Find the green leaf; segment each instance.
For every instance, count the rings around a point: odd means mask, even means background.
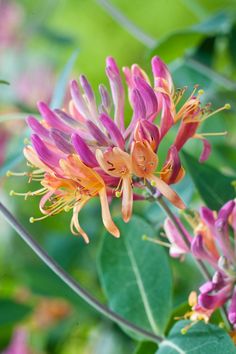
[[[141,342],[137,347],[134,353],[135,354],[155,354],[157,349],[157,344],[152,342]]]
[[[0,299],[0,328],[5,326],[14,325],[19,322],[23,320],[31,311],[31,307],[28,306],[20,303],[15,302],[14,300],[8,299],[2,299],[4,298]]]
[[[214,210],[217,210],[221,208],[223,204],[229,200],[234,198],[235,193],[233,188],[232,183],[236,178],[224,175],[219,171],[215,168],[205,163],[203,164],[199,163],[197,159],[185,152],[182,152],[185,161],[185,165],[192,178],[195,185],[200,195],[208,207]]]
[[[0,84],[9,85],[11,84],[7,81],[5,80],[4,80],[0,80]]]
[[[120,219],[115,220],[121,232],[121,237],[118,239],[113,238],[107,233],[104,238],[99,258],[100,272],[100,278],[109,302],[110,308],[135,324],[145,329],[157,334],[163,334],[170,315],[172,299],[172,284],[171,273],[166,253],[163,248],[148,241],[143,241],[142,236],[145,234],[152,238],[155,233],[152,227],[139,217],[133,216],[130,222],[126,224]]]
[[[65,66],[61,74],[60,75],[55,88],[54,91],[52,99],[50,104],[51,108],[57,108],[61,106],[62,106],[65,95],[69,77],[74,65],[76,60],[78,56],[79,51],[77,48],[72,54]]]
[[[179,321],[173,328],[170,333],[168,337],[159,345],[159,349],[156,354],[189,354],[187,353],[196,354],[208,354],[212,353],[217,354],[235,354],[236,350],[234,345],[230,337],[225,331],[214,325],[207,325],[202,322],[200,322],[192,327],[185,335],[181,334],[181,330],[191,322],[188,321]]]
[[[223,163],[229,167],[231,167],[236,173],[236,160],[235,147],[234,145],[219,143],[214,146],[215,149],[219,155]]]
[[[229,13],[221,12],[203,22],[185,29],[175,31],[165,36],[157,42],[157,44],[153,50],[151,51],[150,56],[157,54],[165,61],[169,62],[179,57],[183,56],[187,48],[192,48],[198,44],[204,38],[228,33],[231,29],[233,21]]]

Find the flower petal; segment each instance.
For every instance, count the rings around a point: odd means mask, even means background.
[[[125,176],[122,180],[122,212],[123,220],[127,223],[130,219],[132,215],[133,201],[133,195],[132,182],[130,176]]]
[[[112,219],[111,216],[109,208],[107,196],[105,188],[103,188],[99,193],[100,200],[101,204],[102,216],[103,223],[107,230],[114,236],[118,238],[120,235],[119,229],[117,228]]]
[[[155,186],[160,192],[165,197],[174,205],[178,208],[181,209],[185,209],[186,207],[185,203],[182,200],[178,195],[172,188],[159,178],[153,175],[151,178],[155,183]]]

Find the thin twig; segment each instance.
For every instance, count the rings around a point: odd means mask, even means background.
[[[27,244],[40,259],[71,289],[80,297],[91,306],[100,313],[113,321],[118,324],[145,337],[150,340],[160,343],[165,339],[160,336],[145,330],[138,326],[130,322],[117,314],[102,304],[96,299],[92,296],[84,289],[63,269],[48,255],[32,237],[26,229],[21,225],[7,208],[0,202],[0,210],[7,221],[12,227]]]
[[[157,41],[149,35],[144,32],[131,21],[119,10],[112,4],[107,0],[97,0],[97,3],[101,5],[108,14],[119,24],[124,28],[140,42],[146,46],[151,49],[156,45]]]

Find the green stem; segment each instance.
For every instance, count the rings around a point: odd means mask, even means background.
[[[128,321],[111,310],[102,304],[85,290],[81,287],[79,283],[77,282],[54,261],[40,246],[32,237],[28,232],[16,219],[4,205],[0,202],[0,211],[3,215],[6,220],[19,235],[42,261],[70,288],[80,297],[87,303],[96,310],[100,313],[113,321],[121,326],[125,327],[130,330],[135,332],[144,337],[152,341],[158,342],[158,343],[162,342],[164,338],[158,335],[156,335]]]

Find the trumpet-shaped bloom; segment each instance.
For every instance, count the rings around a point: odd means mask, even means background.
[[[107,200],[115,196],[122,198],[122,215],[125,222],[129,221],[132,214],[133,200],[143,198],[140,194],[149,182],[156,191],[156,195],[162,195],[178,208],[185,208],[184,203],[170,185],[179,182],[184,176],[184,172],[178,152],[191,137],[197,137],[196,131],[204,117],[200,101],[200,93],[192,95],[177,112],[176,106],[186,90],[175,90],[171,76],[165,64],[157,56],[152,59],[153,84],[144,71],[136,63],[130,68],[123,69],[128,89],[128,99],[132,109],[131,118],[125,116],[126,92],[118,66],[113,58],[108,57],[106,61],[106,74],[108,78],[110,90],[103,85],[99,86],[100,99],[98,104],[93,89],[84,74],[79,77],[79,82],[72,80],[70,84],[71,99],[68,106],[61,109],[51,109],[45,102],[38,102],[38,108],[43,120],[38,120],[32,116],[28,117],[27,122],[32,131],[31,142],[25,149],[25,157],[36,170],[21,175],[28,175],[30,180],[40,181],[42,188],[34,192],[23,194],[27,196],[42,195],[40,209],[44,214],[43,218],[50,215],[54,215],[64,210],[73,212],[71,227],[72,231],[80,233],[87,242],[88,238],[78,223],[78,215],[82,207],[92,198],[100,197],[103,222],[108,231],[115,236],[119,236],[119,232],[112,221]],[[179,130],[174,141],[170,145],[166,153],[166,157],[162,166],[158,161],[158,151],[160,143],[171,128],[180,121]],[[209,144],[204,141],[208,152]]]
[[[214,273],[212,279],[203,284],[199,289],[200,293],[195,307],[204,311],[214,312],[218,308],[225,304],[229,304],[228,309],[228,317],[230,322],[236,327],[236,290],[235,286],[236,282],[236,255],[235,251],[236,227],[236,206],[235,201],[231,200],[224,205],[217,213],[205,207],[201,208],[198,219],[198,225],[195,225],[193,238],[181,225],[181,227],[189,244],[188,248],[179,232],[171,220],[166,220],[164,227],[167,236],[171,245],[170,250],[170,254],[175,257],[191,252],[194,257],[206,263],[213,269]],[[234,234],[234,239],[230,239],[230,229],[232,229]]]

